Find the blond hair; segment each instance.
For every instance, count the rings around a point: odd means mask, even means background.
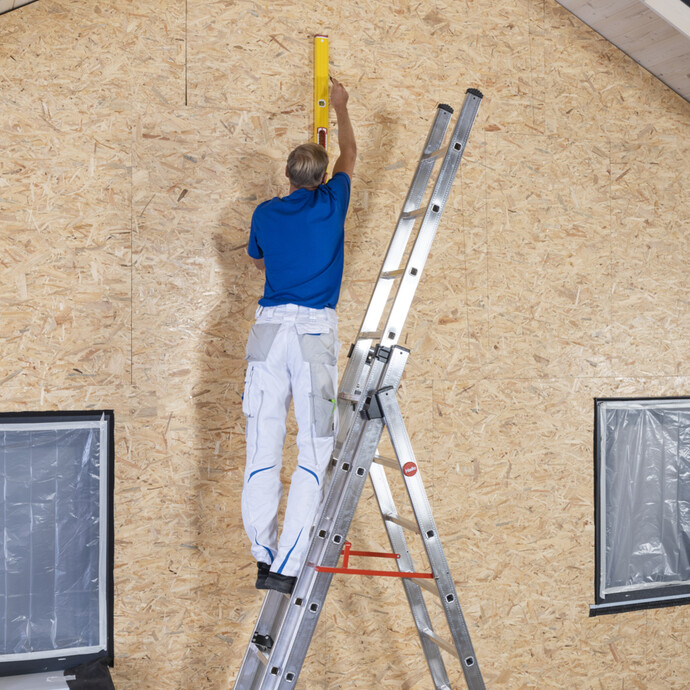
[[[328,167],[328,155],[326,151],[321,145],[314,143],[307,143],[297,147],[288,155],[287,166],[288,176],[291,184],[297,188],[314,188],[321,184]]]

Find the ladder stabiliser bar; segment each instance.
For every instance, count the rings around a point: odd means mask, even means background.
[[[349,556],[356,556],[378,558],[400,559],[400,554],[395,553],[360,551],[355,551],[351,550],[351,542],[346,542],[345,547],[342,551],[343,559],[343,567],[334,567],[316,566],[316,571],[321,572],[329,572],[335,574],[343,574],[390,577],[424,579],[433,579],[433,574],[427,573],[384,571],[361,569],[354,569],[349,567]]]

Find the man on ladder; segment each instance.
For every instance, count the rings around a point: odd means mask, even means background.
[[[248,254],[265,274],[265,285],[247,345],[246,356],[248,363],[242,409],[246,417],[247,458],[242,495],[242,516],[258,571],[256,588],[291,593],[309,545],[309,531],[321,500],[324,477],[334,446],[338,348],[336,307],[342,278],[344,253],[344,223],[349,203],[351,181],[356,158],[356,145],[347,107],[348,92],[333,78],[331,99],[337,118],[340,154],[335,164],[331,181],[325,182],[329,156],[324,148],[314,143],[299,145],[288,157],[286,172],[289,182],[289,196],[270,199],[256,207],[252,218]],[[282,491],[280,476],[286,417],[292,396],[298,427],[298,465],[292,477],[283,527],[278,540],[277,514]]]

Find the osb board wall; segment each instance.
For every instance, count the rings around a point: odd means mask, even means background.
[[[359,152],[347,230],[346,267],[339,310],[343,365],[437,102],[460,106],[467,86],[486,94],[403,338],[412,353],[400,394],[404,411],[487,686],[513,688],[685,688],[690,681],[690,609],[684,607],[589,619],[588,606],[593,600],[592,398],[606,396],[689,394],[690,388],[688,251],[690,106],[550,0],[450,2],[222,2],[209,0],[70,3],[65,0],[44,0],[0,18],[0,185],[2,340],[0,383],[3,410],[115,408],[117,426],[115,683],[118,690],[223,690],[231,685],[260,605],[239,508],[244,446],[241,406],[244,347],[262,280],[244,256],[250,217],[256,202],[286,191],[282,165],[288,149],[310,137],[312,34],[331,35],[331,71],[349,87]],[[336,579],[300,681],[304,688],[428,688],[431,683],[398,582]],[[349,537],[360,548],[387,549],[371,490],[367,489]],[[295,456],[293,423],[285,458],[287,480]],[[458,665],[448,664],[454,688],[464,686]]]

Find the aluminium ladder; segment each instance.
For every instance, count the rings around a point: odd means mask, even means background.
[[[410,351],[397,345],[482,98],[480,91],[469,89],[448,145],[443,144],[453,111],[449,105],[439,105],[356,340],[352,346],[338,395],[339,430],[325,484],[328,489],[312,529],[308,553],[291,595],[268,590],[234,686],[235,690],[288,690],[295,687],[334,573],[348,570],[336,567],[342,553],[350,555],[346,537],[366,479],[369,474],[400,573],[388,573],[401,578],[436,690],[451,689],[440,649],[459,658],[469,690],[480,690],[485,687],[396,397],[396,393]],[[398,517],[385,473],[385,467],[394,467],[401,471],[417,523]],[[426,589],[439,596],[453,641],[444,641],[433,629],[421,589]],[[431,576],[415,573],[403,529],[420,533],[432,572]],[[376,452],[385,425],[397,458],[384,458]],[[442,163],[426,207],[422,205],[435,162],[442,158]],[[417,219],[422,218],[410,250],[406,251]],[[397,288],[391,299],[391,291],[397,281]]]

